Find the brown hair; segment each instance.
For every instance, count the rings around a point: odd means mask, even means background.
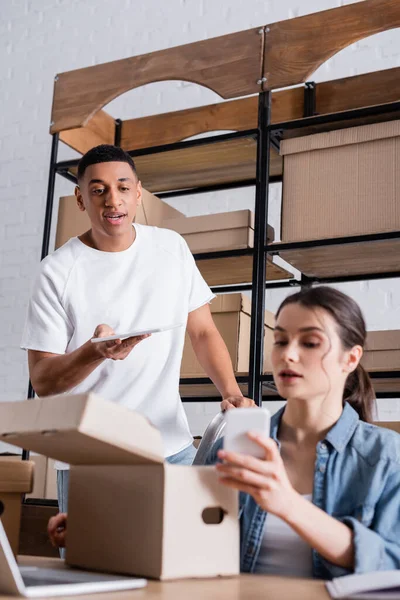
[[[336,289],[324,286],[307,287],[285,299],[281,304],[276,314],[276,318],[284,307],[290,304],[299,304],[310,309],[321,308],[327,311],[336,321],[338,333],[344,349],[348,350],[357,344],[364,347],[366,336],[366,327],[364,318],[358,305],[353,299]],[[375,393],[369,375],[359,363],[355,370],[348,375],[345,385],[343,397],[343,402],[348,402],[357,412],[361,420],[372,423],[375,407]]]

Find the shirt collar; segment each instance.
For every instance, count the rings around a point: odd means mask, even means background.
[[[325,439],[326,442],[327,440],[339,453],[345,448],[353,434],[359,421],[359,415],[346,401],[341,415],[338,420],[328,432]],[[274,414],[271,419],[271,429],[270,433],[271,437],[277,444],[280,449],[280,444],[278,438],[278,430],[285,408],[283,407]]]
[[[358,424],[359,420],[359,415],[346,401],[341,415],[338,420],[328,432],[325,439],[340,453],[346,447]]]

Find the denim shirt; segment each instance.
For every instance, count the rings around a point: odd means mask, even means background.
[[[400,569],[400,436],[395,432],[360,421],[357,412],[346,402],[341,416],[322,441],[317,444],[312,501],[317,506],[333,517],[343,522],[353,530],[354,537],[355,559],[354,571],[334,565],[313,550],[313,574],[314,578],[329,579],[354,572],[360,573],[377,570]],[[251,496],[240,492],[241,568],[242,572],[253,573],[260,549],[267,512],[260,508]],[[277,435],[281,419],[285,409],[283,408],[271,418],[271,436],[280,447]],[[206,462],[211,465],[217,461],[216,451],[223,446],[219,439]]]

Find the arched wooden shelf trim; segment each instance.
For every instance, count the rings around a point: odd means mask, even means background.
[[[265,30],[264,61],[263,76],[266,80],[263,85],[264,90],[279,88],[299,84],[308,80],[321,65],[344,48],[360,40],[381,32],[400,27],[400,0],[365,0],[353,4],[267,25]]]

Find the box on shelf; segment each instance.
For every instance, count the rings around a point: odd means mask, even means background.
[[[400,370],[400,330],[387,330],[383,331],[370,331],[368,332],[363,356],[361,362],[364,368],[369,371],[381,371]]]
[[[30,453],[29,460],[34,464],[33,481],[33,487],[30,493],[25,494],[25,498],[48,499],[57,499],[57,492],[56,471],[54,468],[54,461],[42,455]],[[8,455],[0,456],[0,461],[7,460],[20,462],[22,460],[20,454],[16,455]]]
[[[400,434],[400,422],[398,421],[379,421],[374,423],[376,425],[385,428],[390,429]]]
[[[75,196],[65,196],[60,198],[59,203],[58,216],[55,247],[58,248],[71,238],[82,234],[90,228],[90,221],[86,212],[80,210],[77,206]],[[184,216],[180,212],[158,198],[143,188],[142,203],[138,208],[135,221],[140,224],[160,226],[164,220]]]
[[[12,549],[15,555],[18,553],[21,512],[22,494],[31,492],[33,484],[33,474],[34,466],[31,461],[13,460],[8,460],[3,456],[0,465],[0,517],[10,543]]]
[[[251,299],[243,294],[239,293],[219,295],[211,302],[210,308],[215,324],[224,340],[229,352],[234,370],[236,375],[242,375],[248,373],[250,350],[251,304]],[[181,369],[181,378],[207,376],[198,361],[187,333],[186,334]],[[271,372],[271,365],[270,354],[273,341],[274,315],[270,311],[265,311],[264,342],[264,355],[263,372]]]
[[[200,253],[235,249],[254,248],[254,213],[249,210],[240,210],[238,211],[227,212],[191,217],[181,217],[163,221],[162,227],[176,231],[184,237],[192,253]],[[269,225],[267,234],[268,242],[274,241],[274,229]]]
[[[36,455],[31,453],[29,459],[33,464],[33,486],[31,492],[26,494],[26,498],[45,498],[45,488],[47,464],[47,458],[40,455]],[[0,461],[13,461],[18,463],[22,461],[22,457],[19,453],[14,455],[4,455],[0,456]]]
[[[290,242],[394,231],[400,230],[400,179],[398,165],[398,158],[400,151],[400,120],[396,120],[327,132],[281,141],[281,153],[284,158],[281,238],[283,242]]]
[[[73,566],[161,579],[233,575],[239,573],[239,557],[238,498],[236,492],[221,485],[213,467],[188,467],[164,463],[161,435],[144,417],[119,405],[104,401],[91,393],[72,396],[58,396],[19,402],[0,403],[0,439],[71,464],[69,496],[69,511],[66,562]]]

